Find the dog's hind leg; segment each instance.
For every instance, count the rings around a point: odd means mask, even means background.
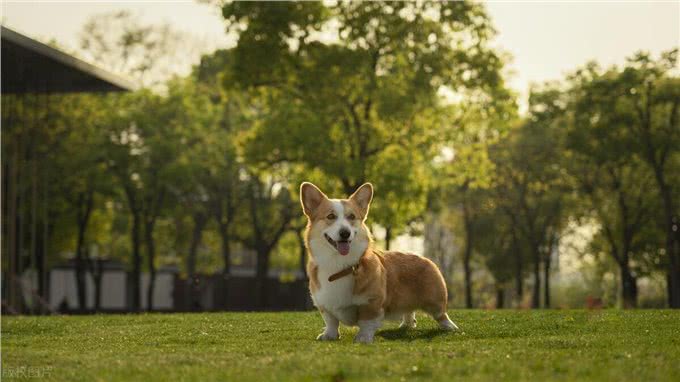
[[[458,326],[453,322],[451,320],[446,312],[445,307],[437,306],[438,307],[433,307],[426,309],[427,311],[439,325],[441,329],[445,330],[454,331],[459,330]]]
[[[403,318],[401,324],[400,323],[400,328],[415,328],[417,324],[417,322],[415,316],[415,312],[404,313]]]
[[[459,330],[458,326],[450,319],[447,313],[444,313],[436,317],[433,316],[435,319],[439,324],[441,329],[452,331],[454,331]]]

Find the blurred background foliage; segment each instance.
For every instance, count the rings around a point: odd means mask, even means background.
[[[129,13],[100,14],[84,26],[79,56],[136,80],[142,88],[127,94],[89,95],[51,95],[46,109],[40,96],[3,97],[3,134],[3,163],[18,142],[32,141],[40,155],[41,182],[49,183],[49,262],[53,265],[74,257],[82,274],[92,258],[120,259],[136,274],[176,264],[183,274],[230,272],[232,267],[251,263],[260,279],[273,268],[292,273],[304,269],[303,218],[296,195],[301,180],[313,181],[331,196],[345,197],[366,181],[374,183],[376,194],[368,223],[375,230],[377,246],[387,249],[418,249],[440,265],[452,293],[452,306],[474,307],[680,306],[680,258],[678,236],[680,169],[679,82],[676,49],[654,58],[641,51],[621,67],[603,68],[588,62],[560,81],[534,86],[525,113],[519,114],[517,96],[505,84],[505,53],[491,47],[495,31],[482,5],[474,2],[229,2],[221,5],[228,32],[239,36],[236,46],[201,57],[188,77],[172,76],[174,63],[189,56],[190,44],[168,26],[145,25]],[[21,173],[37,165],[24,160]]]

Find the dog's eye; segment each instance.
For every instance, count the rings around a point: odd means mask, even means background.
[[[327,215],[327,219],[331,220],[335,220],[336,219],[336,215],[332,213],[328,214],[330,215]]]
[[[348,220],[355,220],[356,218],[357,217],[353,214],[349,214],[347,217]]]

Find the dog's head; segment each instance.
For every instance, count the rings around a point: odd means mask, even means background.
[[[300,188],[300,198],[304,213],[308,219],[308,240],[323,240],[341,256],[345,256],[358,250],[362,253],[366,248],[370,239],[368,228],[364,224],[368,214],[373,194],[373,187],[369,182],[359,187],[348,199],[330,199],[317,187],[311,183],[305,181]]]

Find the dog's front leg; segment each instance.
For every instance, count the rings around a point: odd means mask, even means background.
[[[360,305],[358,308],[358,321],[359,331],[354,340],[354,342],[363,343],[372,343],[374,338],[375,332],[381,327],[384,314],[382,304],[375,302],[365,305]]]
[[[323,332],[317,338],[317,340],[335,340],[339,339],[339,330],[338,332],[339,324],[339,320],[334,316],[328,312],[324,310],[320,310],[325,323],[325,327]]]

